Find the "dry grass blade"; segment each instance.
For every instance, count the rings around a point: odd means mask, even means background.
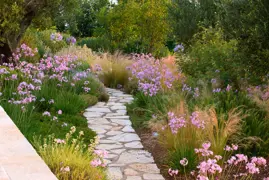
[[[236,133],[240,132],[241,128],[240,122],[241,124],[241,119],[245,118],[246,117],[248,116],[246,115],[242,115],[242,112],[237,109],[239,108],[235,108],[235,109],[230,110],[228,114],[228,119],[226,123],[225,124],[224,131],[224,135],[229,136],[230,136]]]
[[[219,129],[218,124],[218,119],[217,114],[215,108],[210,108],[208,111],[210,120],[210,124],[211,122],[212,124],[216,129],[217,127],[217,131]]]

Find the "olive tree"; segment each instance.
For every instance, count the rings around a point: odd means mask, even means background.
[[[0,54],[4,54],[4,62],[8,62],[8,57],[12,56],[12,52],[16,49],[23,35],[27,29],[35,19],[45,17],[54,16],[59,13],[70,10],[74,8],[78,5],[78,0],[1,0],[0,13]]]

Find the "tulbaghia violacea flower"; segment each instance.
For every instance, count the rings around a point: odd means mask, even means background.
[[[178,174],[179,171],[177,170],[178,169],[174,170],[170,168],[169,167],[168,173],[170,176],[174,176]]]
[[[141,55],[138,55],[134,56],[134,62],[131,66],[126,68],[126,69],[130,69],[132,76],[130,80],[134,79],[137,80],[138,84],[138,88],[146,95],[152,96],[156,95],[159,91],[161,91],[165,89],[171,89],[175,80],[179,78],[179,75],[174,75],[174,73],[163,63],[159,60],[157,60],[151,56]]]
[[[51,116],[50,112],[46,111],[41,115],[45,116],[49,116],[50,117]]]
[[[108,152],[105,150],[95,150],[94,152],[98,157],[103,158],[107,158],[108,156]]]
[[[58,110],[58,112],[57,112],[60,116],[62,114],[62,110]]]
[[[211,145],[211,143],[209,142],[204,143],[202,144],[202,148],[198,149],[195,149],[195,153],[200,154],[205,157],[207,157],[213,155],[213,151],[209,150],[209,149]]]
[[[229,92],[232,88],[233,87],[228,84],[226,88],[226,91]]]
[[[197,112],[193,112],[191,116],[190,117],[191,123],[198,128],[204,129],[205,127],[205,121],[201,119],[200,120],[199,113]]]
[[[178,130],[183,127],[186,127],[186,121],[184,117],[180,117],[174,116],[176,115],[172,112],[168,112],[169,121],[168,126],[170,127],[171,131],[173,134],[177,134]]]
[[[175,52],[181,51],[182,53],[184,50],[184,46],[181,44],[179,44],[175,46],[174,51]]]
[[[180,159],[180,164],[183,166],[187,166],[188,162],[189,161],[185,158],[184,157],[181,161]]]

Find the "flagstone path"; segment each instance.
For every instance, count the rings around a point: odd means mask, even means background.
[[[95,149],[103,149],[109,152],[108,158],[106,158],[108,165],[107,173],[110,180],[165,180],[161,174],[160,176],[160,171],[154,162],[154,160],[151,154],[143,149],[143,145],[141,144],[141,140],[132,127],[131,122],[127,113],[125,104],[130,103],[133,99],[133,97],[118,90],[107,88],[107,91],[111,97],[107,103],[101,102],[98,103],[94,106],[87,108],[84,114],[88,121],[89,128],[97,132],[99,139],[99,143]]]

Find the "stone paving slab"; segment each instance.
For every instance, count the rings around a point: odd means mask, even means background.
[[[58,180],[55,176],[50,170],[43,160],[40,157],[35,150],[19,130],[14,123],[6,113],[0,105],[0,180]]]
[[[141,140],[132,127],[132,124],[126,110],[125,103],[132,103],[133,97],[118,90],[107,88],[107,91],[111,97],[107,103],[98,103],[94,106],[87,108],[84,114],[88,121],[88,127],[96,131],[99,138],[99,145],[97,145],[96,149],[104,149],[108,151],[109,155],[107,159],[108,165],[107,173],[110,179],[111,180],[164,180],[163,176],[160,173],[160,171],[157,166],[154,162],[152,155],[148,152],[144,150]]]

